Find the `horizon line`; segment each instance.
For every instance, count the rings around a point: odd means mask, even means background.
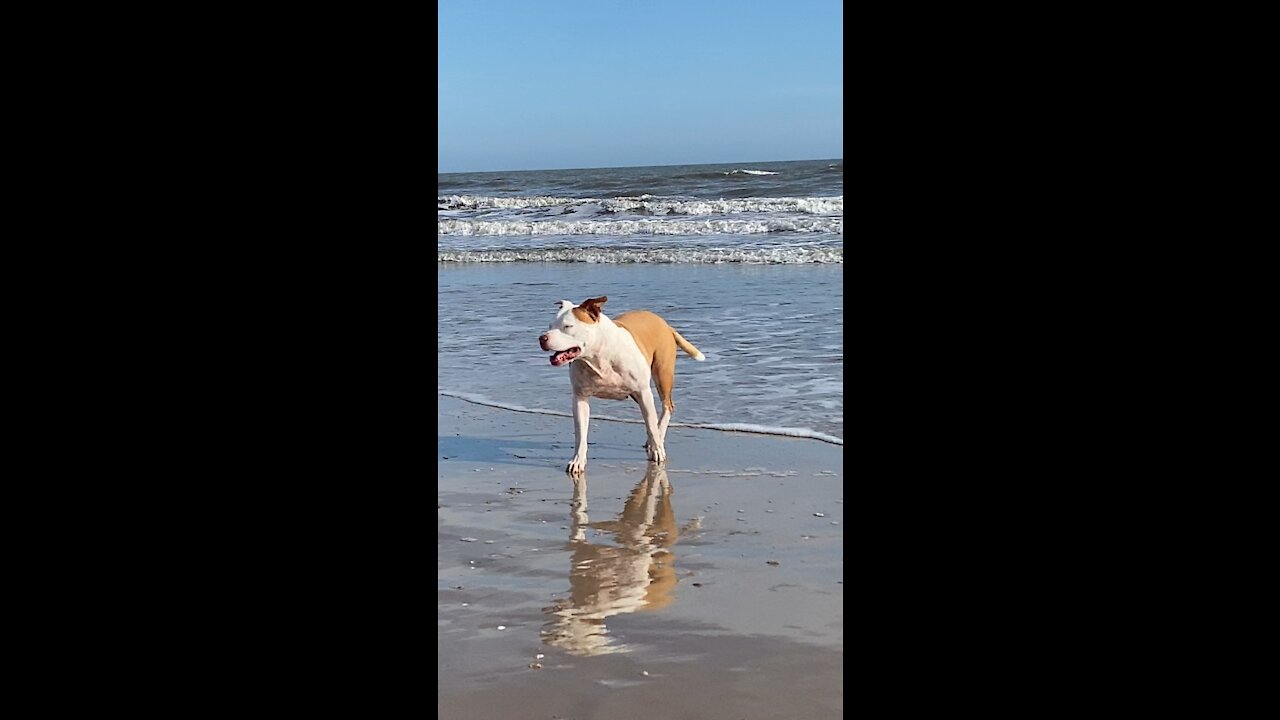
[[[837,158],[819,158],[784,160],[764,160],[692,163],[676,163],[657,165],[630,165],[560,168],[538,168],[516,169],[450,171],[446,172],[438,170],[437,175],[452,174],[466,174],[498,172],[528,172],[574,170],[617,169],[655,167],[671,167],[701,165],[723,165],[761,163],[806,162],[811,162],[823,160],[834,160],[843,161],[843,157]]]

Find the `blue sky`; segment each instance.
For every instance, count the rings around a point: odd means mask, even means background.
[[[644,2],[557,0],[439,0],[438,172],[604,167],[843,158],[842,0],[652,0]]]

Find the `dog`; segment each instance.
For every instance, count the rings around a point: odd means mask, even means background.
[[[559,309],[547,332],[538,338],[542,350],[551,351],[550,364],[559,367],[570,365],[576,452],[565,470],[571,475],[582,475],[587,464],[587,438],[591,396],[619,400],[630,398],[640,406],[647,433],[646,448],[650,462],[664,463],[666,459],[664,439],[674,406],[672,395],[677,346],[697,361],[706,360],[704,355],[656,314],[646,311],[630,311],[612,320],[601,312],[607,296],[586,299],[580,306],[564,299],[556,303]],[[664,413],[658,415],[650,385],[651,378],[656,382]]]

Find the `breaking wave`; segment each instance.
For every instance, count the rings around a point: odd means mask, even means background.
[[[438,263],[464,263],[562,262],[606,264],[718,264],[729,263],[752,264],[843,264],[843,250],[839,248],[781,247],[748,249],[726,248],[710,248],[688,249],[665,248],[657,249],[551,248],[475,250],[438,250]]]
[[[438,235],[457,235],[468,236],[485,235],[506,236],[555,235],[734,235],[785,232],[842,234],[843,218],[780,218],[774,219],[660,220],[636,220],[534,221],[438,219]]]
[[[545,196],[527,197],[499,197],[460,195],[438,196],[438,210],[509,209],[539,208],[576,205],[596,205],[608,212],[631,212],[640,211],[652,215],[709,215],[750,212],[755,213],[782,212],[821,215],[843,215],[843,196],[827,197],[809,197],[753,198],[712,200],[663,198],[651,195],[599,199],[593,198],[569,198]]]
[[[591,199],[577,199],[546,196],[524,197],[499,197],[464,195],[451,195],[447,196],[438,196],[438,209],[473,209],[542,207],[567,204],[578,202],[591,202]]]

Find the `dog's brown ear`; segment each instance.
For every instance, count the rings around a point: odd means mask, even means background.
[[[603,296],[596,298],[591,298],[586,300],[579,305],[579,308],[585,311],[593,320],[597,319],[601,313],[601,306],[607,302],[607,296]]]

